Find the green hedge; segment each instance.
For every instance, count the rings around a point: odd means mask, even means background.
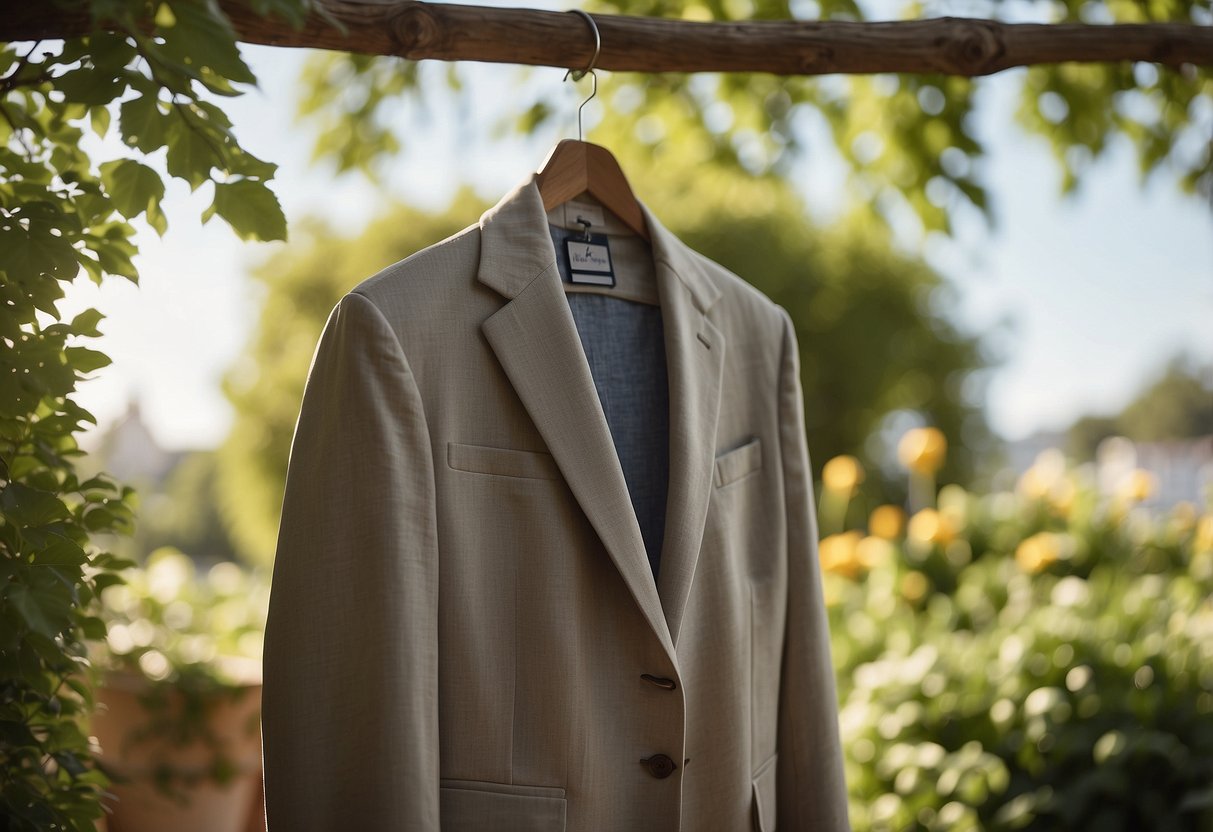
[[[1148,495],[1148,478],[1139,472],[1118,494],[1100,495],[1081,472],[1065,471],[1052,457],[1027,473],[1014,492],[978,496],[949,485],[938,495],[938,506],[921,510],[900,530],[887,507],[869,524],[882,538],[855,530],[829,535],[821,544],[826,591],[840,681],[841,721],[855,830],[1213,830],[1213,516],[1184,503],[1164,516],[1137,503]],[[822,502],[840,497],[826,485]]]

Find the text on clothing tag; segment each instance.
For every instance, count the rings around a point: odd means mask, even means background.
[[[565,244],[568,255],[570,283],[601,285],[615,287],[616,281],[611,262],[608,239],[606,235],[596,234],[582,235],[578,234],[566,239]]]

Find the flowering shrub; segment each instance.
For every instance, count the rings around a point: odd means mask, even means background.
[[[107,588],[102,594],[103,611],[109,627],[105,647],[96,657],[101,667],[137,672],[149,680],[203,690],[259,683],[262,636],[268,600],[268,583],[232,562],[219,562],[200,575],[192,559],[172,548],[162,548],[152,553],[143,568],[124,571],[125,583]]]
[[[820,550],[840,681],[841,723],[855,830],[1033,829],[1044,830],[1213,829],[1213,513],[1183,503],[1164,516],[1149,514],[1137,504],[1149,495],[1149,477],[1137,472],[1114,494],[1099,493],[1087,473],[1067,467],[1056,453],[1043,456],[1012,492],[977,495],[949,485],[906,520],[898,506],[874,510],[865,530],[851,529],[826,536]],[[841,499],[825,481],[821,502]],[[933,475],[929,464],[914,472],[919,478]]]

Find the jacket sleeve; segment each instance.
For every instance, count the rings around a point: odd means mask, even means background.
[[[438,560],[432,453],[419,390],[396,335],[377,307],[365,296],[351,292],[333,310],[314,355],[291,448],[264,643],[262,729],[266,818],[269,832],[343,829],[439,830],[437,672],[437,614]]]
[[[791,319],[782,307],[783,339],[779,386],[780,450],[786,503],[788,574],[787,625],[779,701],[777,784],[777,829],[793,832],[836,832],[849,829],[847,798],[838,722],[838,704],[818,555],[818,531],[814,505],[812,476],[807,448],[798,346]]]

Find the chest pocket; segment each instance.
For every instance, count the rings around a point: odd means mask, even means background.
[[[528,479],[559,479],[561,475],[554,457],[546,452],[520,450],[462,443],[450,441],[447,448],[447,461],[450,468],[467,472]]]
[[[715,460],[715,476],[714,480],[716,487],[723,487],[732,483],[761,468],[762,462],[762,451],[760,438],[756,437],[738,447],[718,455]]]

